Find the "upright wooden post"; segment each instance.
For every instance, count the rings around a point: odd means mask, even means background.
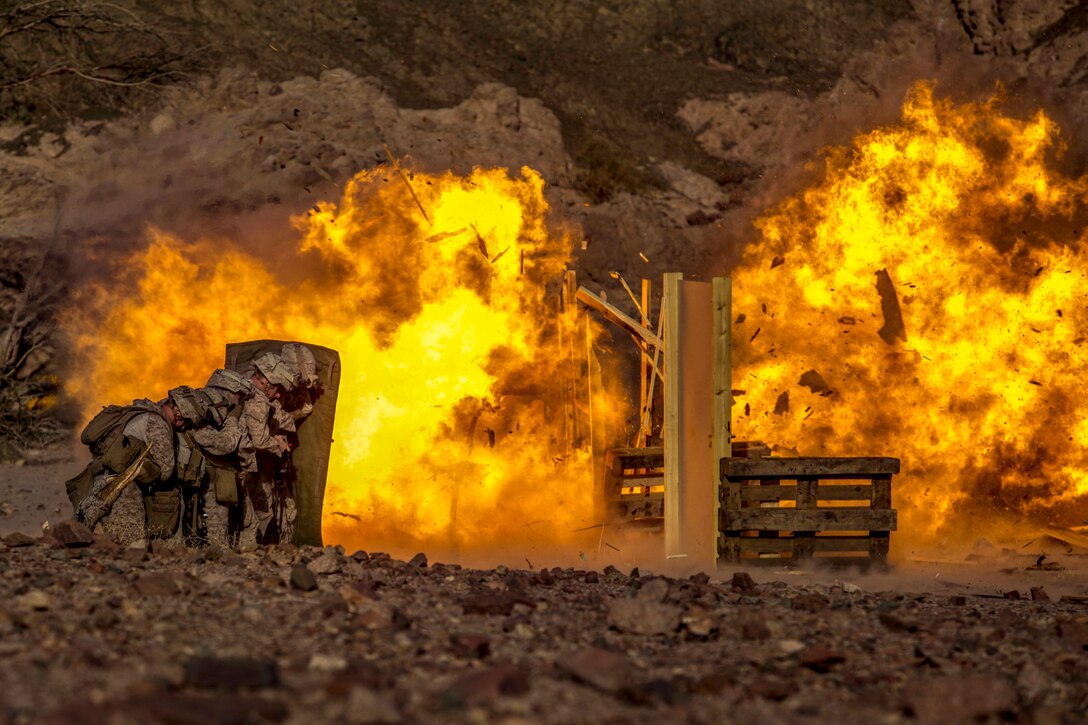
[[[730,277],[717,277],[712,280],[713,314],[713,326],[714,334],[712,363],[714,392],[713,399],[713,419],[712,442],[715,481],[714,492],[714,519],[717,528],[721,498],[720,463],[722,458],[730,457],[732,453],[731,436],[731,334],[732,318]],[[716,558],[721,547],[716,540],[715,547]],[[721,537],[719,531],[715,538]]]
[[[665,376],[663,390],[665,402],[663,439],[665,460],[664,492],[665,544],[666,557],[681,553],[680,510],[681,500],[680,496],[681,476],[680,467],[675,462],[681,448],[680,413],[678,402],[680,398],[680,347],[676,344],[680,325],[680,285],[683,277],[682,273],[664,273],[663,278],[663,297],[664,329],[658,331],[665,341],[663,366]]]
[[[640,341],[640,425],[636,447],[643,447],[649,445],[650,434],[643,435],[642,424],[646,419],[653,402],[648,396],[650,368],[647,343]],[[649,327],[650,298],[650,281],[646,279],[641,279],[641,311],[642,323],[645,327]],[[661,336],[661,331],[657,329],[657,334]]]
[[[566,305],[566,348],[563,352],[568,362],[569,376],[565,382],[569,403],[568,407],[569,423],[568,449],[565,455],[569,461],[574,449],[580,446],[582,441],[582,421],[579,412],[579,383],[580,368],[578,351],[577,308],[576,295],[578,290],[576,271],[569,270],[565,273],[564,284],[564,297]]]

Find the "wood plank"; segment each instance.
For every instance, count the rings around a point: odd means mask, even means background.
[[[841,458],[837,457],[757,458],[741,458],[734,457],[721,459],[721,477],[740,480],[749,479],[812,477],[820,478],[861,479],[898,473],[900,469],[900,460],[896,458],[878,457]]]
[[[820,485],[818,479],[812,478],[802,478],[797,480],[796,487],[796,509],[801,510],[811,510],[817,508],[817,496]],[[813,557],[815,550],[814,538],[816,532],[799,531],[794,534],[794,543],[792,554],[795,559],[809,559]]]
[[[712,281],[712,328],[714,336],[712,354],[712,383],[713,387],[712,430],[711,442],[713,454],[712,463],[732,455],[731,411],[732,401],[731,334],[732,322],[731,277],[714,277]],[[717,514],[720,503],[720,477],[715,483],[712,504],[715,508],[714,519],[717,522]],[[714,476],[712,465],[710,476]]]
[[[663,349],[664,383],[664,424],[662,434],[664,446],[670,453],[665,468],[666,503],[665,510],[665,554],[681,553],[680,548],[681,535],[680,528],[680,465],[679,457],[682,444],[682,432],[680,428],[680,400],[681,396],[680,349],[678,338],[681,329],[680,290],[683,275],[679,273],[664,273],[663,281],[662,313],[664,317],[664,325],[658,332],[671,343],[667,346],[658,346]]]
[[[601,313],[606,319],[622,327],[648,344],[660,348],[662,344],[662,339],[644,326],[615,307],[588,290],[584,287],[579,287],[576,294],[576,299],[592,309]]]
[[[763,486],[747,486],[738,482],[740,499],[741,504],[748,504],[766,501],[782,501],[795,499],[797,487],[793,485]],[[871,501],[871,486],[867,484],[846,485],[838,484],[825,484],[821,482],[817,489],[817,501]]]
[[[892,531],[896,529],[896,510],[863,508],[827,508],[810,510],[749,508],[723,511],[724,530],[772,531],[777,532],[792,531]]]
[[[740,552],[739,537],[735,536],[720,535],[718,549],[720,562],[733,563],[738,563],[740,560]]]
[[[664,460],[664,450],[663,446],[656,446],[654,447],[641,447],[613,448],[609,450],[609,456],[625,462],[631,460],[640,461],[639,465],[645,465],[640,462],[646,460],[656,460],[659,466]]]
[[[808,539],[815,552],[870,552],[870,536],[852,536],[824,537],[816,536]],[[793,551],[795,539],[791,538],[767,539],[755,537],[735,537],[739,551],[747,553],[781,553]]]
[[[872,508],[891,508],[891,474],[880,476],[874,476],[872,480],[872,487],[871,504]]]
[[[646,446],[649,441],[649,436],[643,434],[643,423],[646,419],[648,411],[652,404],[648,396],[648,391],[650,367],[650,361],[648,353],[648,347],[645,341],[640,341],[639,369],[640,391],[640,430],[636,442],[638,446]],[[640,314],[643,326],[649,328],[650,298],[650,279],[641,279],[641,293]]]
[[[889,532],[885,531],[873,531],[870,541],[870,546],[869,551],[870,557],[873,561],[886,562],[889,551],[890,537]]]

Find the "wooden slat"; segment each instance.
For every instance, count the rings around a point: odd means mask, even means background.
[[[610,449],[607,456],[607,466],[618,472],[624,469],[647,468],[664,468],[664,447]]]
[[[883,531],[873,531],[870,540],[869,553],[871,561],[886,562],[889,551],[890,537],[889,532]]]
[[[598,311],[608,320],[626,329],[635,336],[644,340],[647,344],[659,348],[663,345],[660,337],[649,330],[644,326],[584,287],[579,287],[576,293],[576,299],[589,307]]]
[[[872,478],[872,483],[871,504],[872,508],[891,508],[891,474]]]
[[[817,536],[809,539],[812,544],[812,548],[817,552],[865,552],[870,551],[870,536],[855,536],[821,537]],[[738,551],[757,553],[781,553],[793,551],[795,540],[790,538],[768,539],[753,537],[735,537]]]
[[[723,509],[721,517],[726,531],[738,531],[742,530],[761,531],[891,531],[896,529],[896,511],[887,509],[855,508],[829,508],[809,510],[751,508],[736,510]]]
[[[900,462],[898,458],[876,457],[853,458],[813,457],[783,458],[742,458],[733,457],[721,459],[720,468],[721,477],[736,480],[752,479],[809,477],[846,479],[850,478],[861,479],[894,474],[900,472]]]
[[[779,501],[796,499],[796,485],[764,486],[747,486],[740,484],[730,483],[738,486],[741,503],[756,503],[766,501]],[[867,484],[845,485],[827,484],[821,483],[817,489],[817,501],[871,501],[871,486]]]

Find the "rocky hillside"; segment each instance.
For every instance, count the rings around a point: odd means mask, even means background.
[[[558,0],[543,3],[465,2],[451,8],[423,0],[356,3],[343,0],[300,11],[295,3],[151,3],[134,0],[112,3],[14,3],[0,17],[0,233],[5,255],[1,302],[0,373],[4,376],[8,429],[22,431],[8,458],[53,437],[55,430],[26,419],[27,404],[50,393],[51,375],[70,375],[54,359],[49,312],[71,282],[104,274],[103,262],[141,244],[148,222],[187,238],[220,233],[247,243],[290,243],[286,217],[334,193],[352,173],[386,161],[384,145],[419,169],[467,169],[474,165],[532,166],[543,172],[557,222],[574,229],[579,278],[604,289],[615,285],[609,271],[634,279],[676,269],[695,279],[726,271],[742,247],[754,240],[750,220],[818,174],[821,149],[897,117],[906,88],[920,79],[936,80],[939,94],[978,99],[1002,82],[1015,109],[1045,107],[1065,129],[1072,172],[1084,167],[1088,13],[1073,1],[989,3],[981,0],[718,2],[712,0],[609,2]]]

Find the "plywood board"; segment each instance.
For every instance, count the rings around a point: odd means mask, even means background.
[[[665,515],[666,556],[672,558],[683,557],[692,568],[711,568],[715,565],[717,535],[715,503],[717,496],[717,463],[714,459],[713,440],[713,341],[715,337],[713,321],[712,287],[710,283],[684,281],[679,274],[666,274],[664,279],[666,312],[665,341],[666,360]]]

